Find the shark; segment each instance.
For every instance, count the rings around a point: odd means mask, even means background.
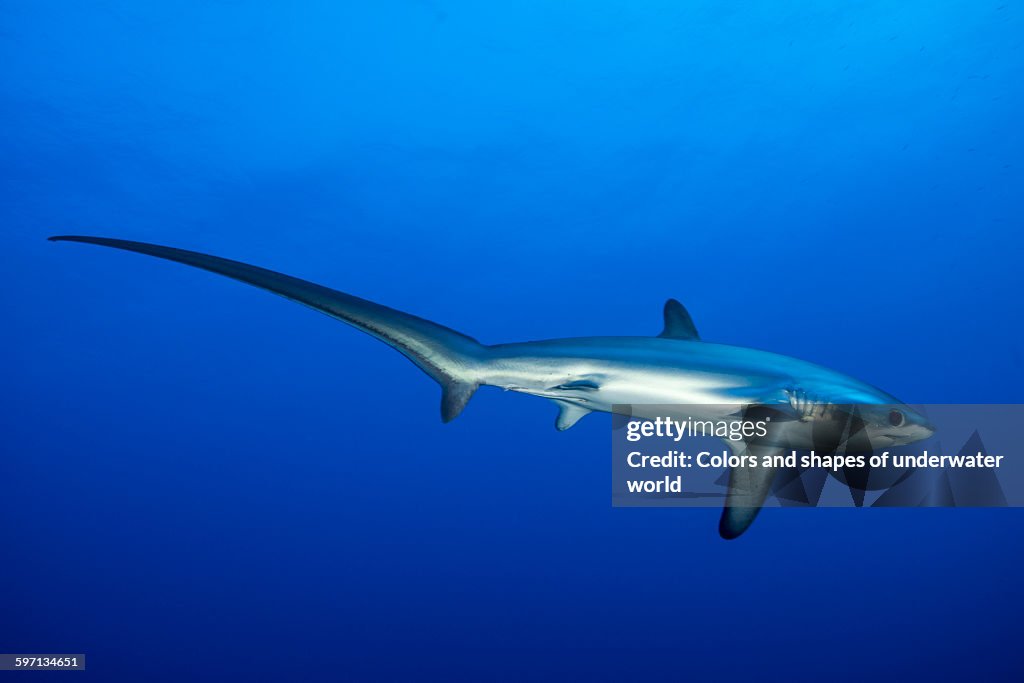
[[[880,389],[842,373],[814,363],[768,351],[703,341],[688,310],[677,299],[669,299],[663,307],[663,327],[658,335],[566,338],[489,345],[435,322],[305,280],[246,263],[179,248],[106,237],[67,235],[50,237],[50,241],[87,243],[147,255],[209,271],[268,291],[342,321],[394,348],[441,386],[441,418],[446,424],[458,416],[481,385],[545,398],[557,404],[556,429],[566,431],[591,412],[628,413],[635,419],[654,419],[664,415],[665,406],[680,406],[688,418],[712,419],[769,414],[777,426],[768,436],[725,442],[734,453],[761,458],[800,448],[858,451],[909,444],[929,437],[935,429],[923,415]],[[725,539],[737,538],[750,527],[772,489],[776,468],[741,465],[732,467],[718,532]]]

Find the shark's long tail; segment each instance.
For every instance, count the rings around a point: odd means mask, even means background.
[[[50,240],[88,243],[141,253],[189,265],[229,277],[264,289],[317,310],[360,329],[395,348],[440,384],[442,388],[441,416],[447,422],[458,416],[479,385],[480,369],[486,361],[487,347],[467,336],[430,321],[300,279],[248,264],[191,251],[139,242],[88,236],[53,236]]]

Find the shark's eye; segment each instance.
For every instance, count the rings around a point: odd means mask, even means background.
[[[892,426],[897,427],[903,426],[905,422],[905,418],[902,412],[898,410],[891,410],[889,414],[889,420]]]

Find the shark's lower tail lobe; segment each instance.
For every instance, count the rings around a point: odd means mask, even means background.
[[[472,338],[430,321],[366,300],[293,277],[236,261],[181,249],[139,242],[90,236],[54,236],[49,240],[80,242],[110,247],[144,254],[196,267],[256,286],[319,311],[353,326],[395,348],[440,384],[442,391],[441,417],[446,423],[458,416],[478,386],[479,369],[486,359],[487,348]]]

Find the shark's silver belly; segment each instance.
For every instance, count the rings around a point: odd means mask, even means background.
[[[784,388],[796,381],[791,375],[791,359],[774,354],[728,346],[658,338],[588,338],[492,346],[492,361],[484,383],[510,390],[576,403],[590,410],[609,412],[615,404],[684,404],[695,406],[722,406],[714,412],[766,400],[785,401]]]

